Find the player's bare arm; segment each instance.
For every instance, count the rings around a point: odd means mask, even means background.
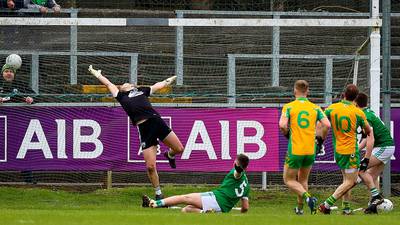
[[[364,157],[369,159],[371,157],[372,151],[374,147],[374,143],[375,141],[373,131],[372,127],[370,133],[367,137],[366,140],[366,153]]]
[[[331,124],[328,118],[326,117],[325,117],[320,120],[320,121],[323,126],[324,127],[329,130],[331,128]]]
[[[322,141],[326,139],[328,132],[331,127],[331,124],[328,118],[326,116],[319,121],[317,122],[316,129],[316,137],[318,137],[322,138]]]
[[[286,136],[287,135],[289,131],[288,124],[289,119],[283,114],[282,114],[280,118],[279,124],[279,128],[282,134]]]
[[[372,131],[372,129],[370,125],[367,123],[366,123],[365,127],[363,129],[366,135],[370,136],[372,134],[373,136]]]
[[[98,79],[102,84],[106,86],[114,98],[115,97],[117,96],[119,91],[117,87],[104,76],[102,75],[101,70],[96,70],[90,65],[88,69],[90,73]]]
[[[249,199],[247,197],[243,197],[242,199],[241,197],[241,213],[246,213],[248,211],[249,207]]]
[[[170,77],[160,82],[155,83],[155,84],[150,87],[151,89],[151,94],[155,93],[156,92],[165,87],[170,86],[171,86],[176,79],[176,76],[171,76],[173,77]]]
[[[367,145],[367,143],[369,143],[368,145],[372,145],[372,149],[373,147],[375,142],[373,130],[371,127],[371,134],[365,138],[362,139],[359,145],[359,149],[363,149],[368,146]]]

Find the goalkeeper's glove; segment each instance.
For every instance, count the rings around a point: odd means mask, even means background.
[[[360,163],[360,169],[358,170],[363,171],[365,172],[367,170],[369,162],[369,159],[367,158],[363,158]]]
[[[176,80],[177,76],[173,76],[171,77],[170,77],[164,80],[164,82],[165,82],[167,86],[169,86]]]
[[[323,145],[324,140],[323,140],[321,136],[316,136],[315,140],[316,146],[316,153],[317,155],[322,153]]]
[[[89,72],[97,78],[99,78],[102,74],[101,75],[101,70],[95,70],[92,66],[91,64],[88,69]]]

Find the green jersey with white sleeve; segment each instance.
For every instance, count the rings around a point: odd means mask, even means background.
[[[216,189],[212,191],[216,198],[218,204],[223,212],[229,212],[236,204],[241,198],[248,198],[249,196],[250,188],[246,174],[242,171],[241,177],[236,179],[234,176],[235,169],[232,169],[225,177],[220,186]]]
[[[372,110],[368,108],[364,108],[363,110],[367,118],[367,120],[370,125],[373,129],[374,137],[375,141],[374,143],[374,147],[379,147],[394,146],[394,142],[392,138],[389,130],[382,121]]]

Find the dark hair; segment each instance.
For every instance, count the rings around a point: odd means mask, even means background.
[[[309,85],[307,81],[303,80],[297,80],[294,85],[294,88],[302,93],[306,93],[309,87]]]
[[[246,169],[249,163],[249,159],[248,156],[247,156],[244,154],[241,154],[237,155],[237,160],[239,164],[240,167],[244,169]]]
[[[362,92],[360,92],[357,96],[355,100],[355,101],[360,108],[362,108],[367,107],[368,103],[368,95]]]
[[[353,84],[349,84],[348,86],[347,84],[344,94],[345,99],[349,101],[354,101],[356,98],[359,92],[359,91],[356,85]]]

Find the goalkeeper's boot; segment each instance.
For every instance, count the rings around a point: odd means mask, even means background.
[[[319,211],[324,214],[330,214],[331,210],[331,209],[326,207],[324,203],[321,203],[318,208]]]
[[[142,207],[149,207],[151,199],[146,195],[143,195],[142,198]]]
[[[314,197],[310,197],[307,202],[308,205],[310,209],[311,213],[312,214],[316,214],[317,208],[317,198]]]
[[[164,199],[164,195],[162,194],[158,195],[155,196],[155,200],[159,200]]]
[[[174,169],[176,168],[176,165],[175,158],[171,158],[168,153],[169,152],[165,152],[164,155],[166,159],[167,157],[170,167]]]
[[[299,215],[303,215],[304,213],[303,209],[298,209],[300,208],[296,207],[294,209],[295,214]]]

